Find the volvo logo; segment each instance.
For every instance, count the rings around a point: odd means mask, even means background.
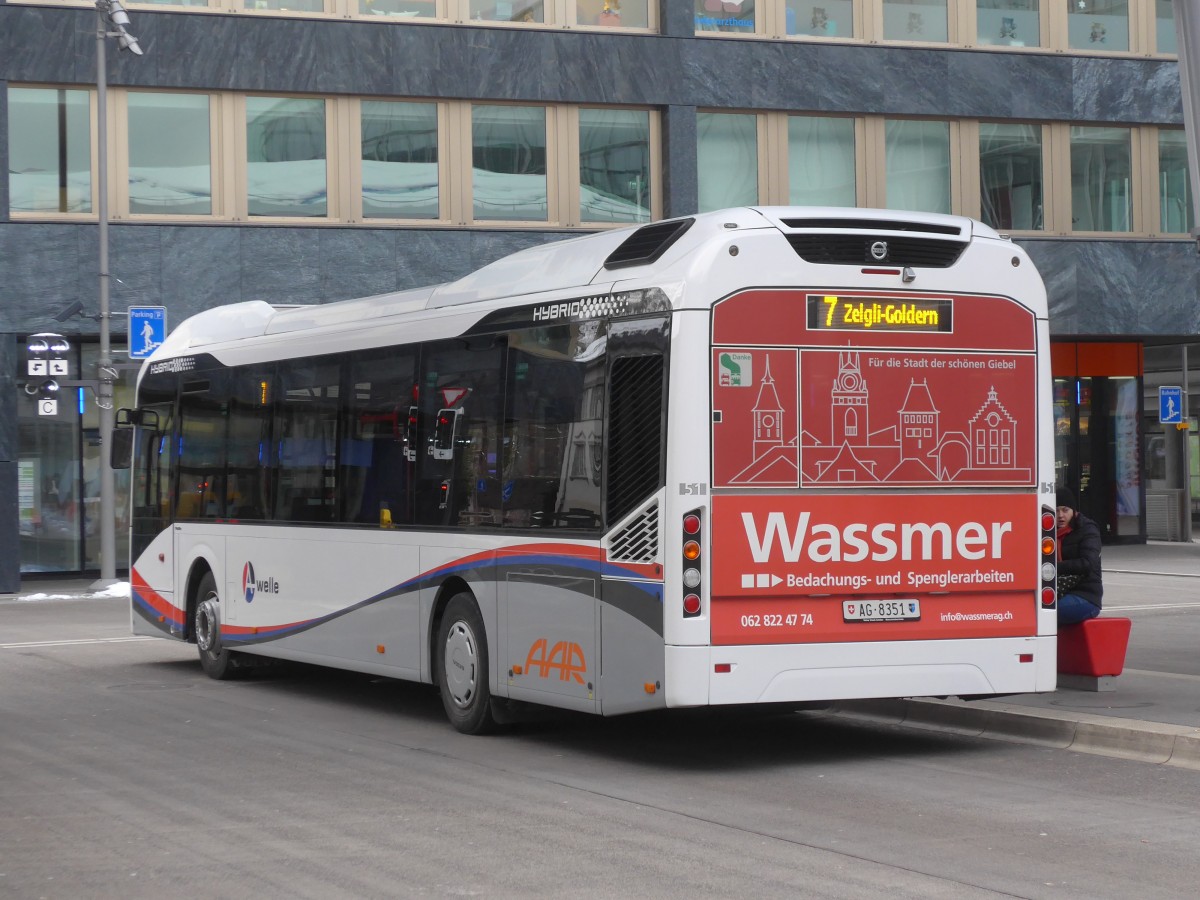
[[[888,244],[884,241],[875,241],[870,246],[869,251],[872,258],[877,261],[882,261],[886,259],[888,255]]]

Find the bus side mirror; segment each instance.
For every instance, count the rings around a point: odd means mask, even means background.
[[[114,470],[123,470],[131,468],[133,442],[135,433],[133,427],[123,426],[118,428],[114,428],[111,434],[110,449],[110,467]]]
[[[430,452],[434,459],[447,460],[454,459],[454,441],[457,422],[463,410],[445,408],[438,411],[436,420],[433,445]]]
[[[141,410],[125,408],[119,408],[115,414],[115,427],[124,428],[141,427],[154,431],[159,431],[159,417],[157,412],[153,410]]]

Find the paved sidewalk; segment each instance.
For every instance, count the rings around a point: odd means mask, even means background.
[[[1130,617],[1133,623],[1125,671],[1116,681],[1115,690],[1102,692],[1062,689],[1049,693],[983,701],[913,699],[909,700],[849,701],[836,705],[837,713],[917,727],[939,729],[1200,769],[1200,543],[1151,542],[1143,545],[1113,545],[1104,547],[1105,597],[1104,614]],[[78,601],[129,596],[129,583],[123,582],[104,589],[93,579],[53,580],[25,580],[18,595],[0,595],[0,602]]]

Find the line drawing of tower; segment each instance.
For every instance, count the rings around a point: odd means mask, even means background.
[[[901,443],[901,455],[903,459],[919,459],[923,461],[928,450],[937,446],[940,438],[940,413],[931,396],[927,380],[919,382],[913,378],[903,404],[899,411]]]
[[[870,434],[868,414],[868,390],[865,378],[862,374],[859,351],[839,351],[839,368],[831,393],[831,446],[839,446],[844,443],[853,445],[866,443]]]
[[[770,360],[769,355],[766,359],[764,372],[755,406],[752,411],[754,419],[753,457],[757,460],[765,453],[784,444],[783,429],[783,409],[775,387],[775,383],[770,371]]]

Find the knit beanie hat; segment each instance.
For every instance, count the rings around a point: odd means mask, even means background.
[[[1056,507],[1066,507],[1076,511],[1077,507],[1074,491],[1066,487],[1058,487],[1056,491]]]

